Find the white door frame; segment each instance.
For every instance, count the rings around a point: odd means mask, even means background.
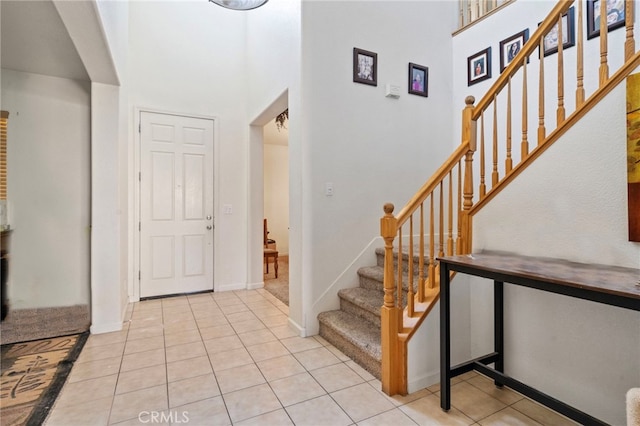
[[[213,124],[213,193],[214,224],[213,241],[213,289],[216,291],[218,265],[217,264],[218,243],[217,232],[215,232],[216,216],[218,210],[219,154],[218,117],[199,114],[170,111],[153,108],[135,107],[133,123],[134,142],[133,165],[133,175],[131,179],[134,197],[133,204],[133,220],[131,224],[133,239],[133,252],[129,254],[133,268],[132,275],[133,279],[129,284],[129,302],[138,302],[140,298],[140,286],[139,273],[141,266],[141,246],[139,224],[141,220],[141,205],[140,182],[139,178],[141,171],[141,114],[144,112],[158,114],[162,114],[212,120]]]

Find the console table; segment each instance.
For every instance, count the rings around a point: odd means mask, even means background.
[[[578,263],[554,259],[521,256],[494,252],[485,252],[476,254],[439,257],[441,294],[440,299],[441,408],[446,411],[451,407],[451,378],[472,370],[478,371],[493,379],[498,387],[506,386],[584,425],[604,425],[605,423],[525,384],[510,377],[504,373],[504,321],[503,288],[505,283],[527,287],[633,310],[640,311],[640,269]],[[450,344],[451,340],[450,325],[451,302],[450,291],[450,278],[453,271],[494,280],[494,352],[452,367],[450,361]],[[487,366],[494,363],[494,369]]]

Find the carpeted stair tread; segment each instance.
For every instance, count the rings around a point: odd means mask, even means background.
[[[381,326],[381,307],[384,302],[384,291],[359,287],[340,290],[338,294],[340,301],[340,308],[341,310],[354,315],[373,324],[379,329]]]
[[[384,292],[379,290],[368,289],[360,287],[353,288],[349,288],[341,290],[338,292],[339,297],[347,300],[360,308],[380,317],[380,311],[384,301]]]
[[[339,349],[376,377],[380,379],[381,347],[381,343],[380,328],[367,321],[347,312],[339,310],[322,312],[317,316],[320,323],[320,335]]]
[[[360,286],[366,288],[384,291],[384,268],[380,266],[369,266],[365,267],[358,268],[358,273],[360,281]],[[403,285],[403,290],[405,291],[409,290],[407,284],[409,280],[408,273],[404,272],[402,275]],[[416,291],[419,280],[419,276],[417,273],[413,275],[414,291]]]

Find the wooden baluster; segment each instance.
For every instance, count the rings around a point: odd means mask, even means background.
[[[459,14],[460,22],[459,27],[461,28],[465,26],[466,24],[464,14],[464,1],[462,0],[460,0],[460,5]]]
[[[538,138],[537,143],[538,146],[542,144],[546,137],[546,131],[544,123],[545,108],[544,105],[544,56],[542,52],[544,52],[544,37],[541,36],[539,50],[540,48],[539,75],[539,122],[537,134]]]
[[[557,126],[559,127],[561,123],[565,120],[564,93],[564,81],[563,58],[563,44],[562,42],[563,38],[562,17],[561,13],[558,19],[558,97],[557,120]]]
[[[462,220],[461,216],[462,208],[462,165],[460,161],[458,164],[458,179],[457,202],[457,218],[458,224],[457,228],[456,254],[462,254],[461,247],[462,249]]]
[[[528,139],[528,116],[527,81],[527,58],[523,58],[523,77],[522,100],[522,129],[521,152],[521,161],[525,159],[528,155],[529,148]]]
[[[576,100],[576,110],[585,102],[584,75],[584,56],[583,19],[583,2],[578,0],[578,19],[577,26],[578,30],[577,39],[577,77]]]
[[[625,15],[626,29],[625,52],[625,61],[628,61],[635,53],[634,26],[634,4],[635,2],[631,0],[627,0],[625,3]]]
[[[497,119],[497,95],[494,95],[493,103],[494,105],[493,128],[493,158],[492,181],[492,188],[496,186],[498,182],[499,178],[498,169],[498,142]]]
[[[444,198],[443,187],[443,183],[441,180],[439,187],[440,187],[439,208],[439,250],[438,254],[440,257],[444,256]]]
[[[512,167],[512,160],[511,156],[512,144],[512,126],[511,113],[512,115],[511,106],[511,75],[508,80],[507,93],[507,110],[506,114],[507,118],[506,139],[506,148],[505,171],[505,176],[511,171]]]
[[[429,195],[430,199],[430,204],[429,235],[429,254],[428,285],[430,289],[435,287],[435,248],[434,225],[434,211],[433,192]]]
[[[425,283],[424,270],[424,258],[425,254],[424,243],[424,201],[420,205],[420,227],[419,256],[419,272],[418,299],[420,302],[424,302],[424,287]]]
[[[600,57],[599,80],[599,86],[601,87],[605,84],[609,77],[609,69],[607,60],[608,38],[607,11],[605,0],[599,1],[600,7]]]
[[[414,292],[413,288],[414,278],[414,268],[413,245],[413,215],[411,215],[409,219],[409,224],[410,232],[409,230],[408,264],[408,275],[407,308],[407,312],[409,317],[413,317],[414,311]]]
[[[381,235],[385,241],[384,276],[384,306],[388,308],[394,308],[394,300],[393,296],[395,284],[394,284],[393,249],[393,241],[397,232],[397,219],[393,216],[394,204],[388,203],[384,205],[385,216],[381,220]]]
[[[485,197],[486,193],[485,172],[485,137],[484,116],[484,112],[480,116],[481,124],[480,147],[480,189],[479,191],[481,199]]]
[[[448,210],[448,234],[447,247],[447,255],[449,256],[453,255],[453,184],[452,177],[453,169],[449,173]]]
[[[398,230],[398,245],[397,268],[396,295],[395,306],[401,309],[403,308],[402,303],[403,271],[403,255],[402,230],[402,226]]]

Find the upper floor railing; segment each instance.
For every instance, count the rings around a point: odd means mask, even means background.
[[[459,28],[463,28],[496,10],[500,7],[515,0],[459,0]]]

